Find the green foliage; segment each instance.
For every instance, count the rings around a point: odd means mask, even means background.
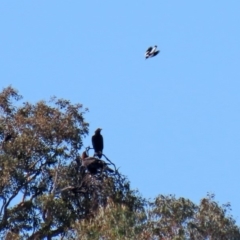
[[[214,200],[214,196],[210,195],[202,199],[199,205],[196,205],[187,199],[182,198],[176,199],[173,195],[165,196],[159,195],[151,205],[151,209],[149,212],[149,217],[146,229],[150,230],[153,235],[159,237],[155,239],[227,239],[231,240],[240,239],[240,229],[235,225],[235,221],[228,215],[230,208],[230,204],[219,206]]]
[[[216,240],[236,240],[240,239],[240,229],[236,226],[235,222],[229,214],[230,204],[219,206],[214,200],[214,196],[210,195],[202,199],[199,205],[194,204],[190,200],[182,198],[176,198],[172,195],[166,196],[160,195],[152,202],[148,202],[148,207],[137,211],[130,211],[128,207],[124,205],[110,203],[108,206],[99,210],[94,219],[79,222],[72,227],[77,231],[74,239],[106,240],[115,239],[133,240],[131,239],[142,240],[205,240],[209,239]]]
[[[60,169],[66,167],[78,155],[78,151],[82,146],[82,139],[88,132],[88,125],[85,121],[83,116],[86,110],[83,111],[81,104],[73,105],[67,100],[52,98],[48,105],[44,100],[35,104],[25,103],[21,106],[17,107],[13,105],[13,100],[20,100],[21,97],[14,88],[8,87],[0,94],[0,139],[3,140],[0,153],[0,174],[1,178],[0,185],[1,193],[0,226],[1,234],[10,230],[19,229],[22,234],[27,236],[30,232],[35,233],[42,232],[46,233],[54,226],[58,229],[63,228],[65,221],[69,214],[66,211],[62,210],[66,216],[60,220],[59,213],[63,203],[57,198],[56,191],[59,190],[59,182],[61,178],[59,173]],[[11,206],[12,200],[16,197],[21,198],[20,203]],[[12,136],[6,142],[6,136]],[[50,206],[52,215],[50,217]],[[67,187],[69,183],[65,181]]]
[[[76,230],[76,234],[74,239],[90,240],[101,239],[106,239],[104,240],[111,239],[123,239],[121,240],[130,239],[135,239],[136,235],[138,234],[139,230],[138,226],[143,222],[144,222],[145,216],[143,211],[138,211],[132,212],[126,205],[120,204],[116,204],[111,201],[109,201],[106,207],[99,208],[94,218],[88,220],[88,219],[78,222],[73,226]]]

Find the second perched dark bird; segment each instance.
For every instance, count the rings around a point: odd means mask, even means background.
[[[100,132],[101,132],[101,130],[103,129],[99,128],[95,131],[95,133],[92,137],[92,144],[95,152],[94,156],[98,156],[100,158],[102,157],[103,145],[103,138]]]
[[[85,150],[84,151],[81,158],[82,162],[82,166],[88,169],[88,171],[92,174],[96,174],[100,171],[104,171],[105,170],[109,172],[113,172],[115,171],[110,168],[109,168],[107,163],[106,163],[102,160],[93,157],[89,157]]]

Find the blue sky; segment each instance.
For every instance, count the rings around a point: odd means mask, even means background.
[[[73,103],[81,103],[90,110],[85,119],[90,123],[90,134],[84,141],[86,146],[90,145],[92,135],[97,127],[102,127],[105,145],[104,152],[120,169],[129,179],[134,189],[138,189],[144,197],[153,198],[160,194],[174,194],[178,197],[186,197],[197,203],[209,192],[216,194],[216,200],[222,204],[228,202],[232,204],[232,215],[240,223],[240,177],[239,173],[240,165],[240,82],[239,64],[240,46],[240,1],[161,1],[157,0],[147,1],[58,1],[43,1],[2,1],[0,7],[0,89],[11,84],[15,88],[23,95],[25,101],[35,102],[43,99],[47,100],[52,96],[69,99]],[[156,44],[162,52],[154,58],[145,60],[144,53],[148,47]]]

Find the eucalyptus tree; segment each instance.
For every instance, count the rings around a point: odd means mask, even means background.
[[[23,239],[51,239],[55,236],[60,236],[65,234],[76,220],[90,218],[99,207],[104,205],[110,198],[119,201],[125,201],[129,192],[127,181],[116,169],[110,172],[103,169],[92,174],[82,166],[79,152],[83,147],[83,138],[88,134],[89,124],[85,121],[84,114],[88,111],[80,104],[73,105],[70,101],[53,97],[48,102],[40,101],[34,104],[27,102],[22,102],[22,97],[13,87],[6,87],[0,94],[0,137],[1,141],[0,158],[0,238],[5,236]]]

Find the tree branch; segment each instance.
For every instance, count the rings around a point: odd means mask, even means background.
[[[64,232],[64,226],[61,226],[56,229],[49,232],[48,232],[50,228],[51,225],[49,224],[28,238],[28,240],[44,239],[46,236],[48,239],[52,239],[51,238],[56,236]]]
[[[58,166],[57,167],[54,181],[53,186],[52,192],[50,192],[54,194],[56,189],[56,188],[58,176],[58,170],[60,166],[60,159],[58,162]]]

